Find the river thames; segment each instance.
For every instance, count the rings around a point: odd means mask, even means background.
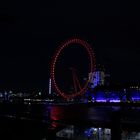
[[[3,104],[3,102],[0,106],[0,118],[1,116],[0,123],[0,139],[21,139],[26,139],[32,140],[30,139],[39,140],[56,140],[71,139],[76,140],[80,139],[86,140],[93,139],[100,140],[105,139],[109,140],[118,139],[116,140],[123,139],[121,140],[130,139],[128,140],[135,139],[140,139],[140,112],[140,108],[136,106],[135,107],[129,106],[123,106],[115,105],[117,106],[103,105],[81,104],[70,104],[64,105],[44,103],[42,104],[17,104],[9,103]]]

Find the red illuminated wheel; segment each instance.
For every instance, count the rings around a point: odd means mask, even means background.
[[[52,83],[56,92],[64,98],[67,99],[71,99],[78,96],[83,95],[86,91],[89,83],[88,74],[94,72],[95,68],[95,60],[93,50],[91,46],[85,41],[78,38],[73,38],[68,40],[59,46],[52,60],[51,67],[51,75]],[[70,66],[69,69],[70,70],[72,70],[73,74],[74,87],[76,88],[76,83],[79,84],[79,85],[72,93],[68,93],[61,88],[59,81],[57,78],[57,74],[61,76],[59,77],[63,77],[64,73],[58,74],[57,70],[58,71],[61,72],[61,70],[58,65],[59,65],[61,59],[62,60],[67,58],[63,58],[64,55],[67,51],[67,55],[66,55],[68,58],[68,54],[67,50],[68,48],[72,48],[73,53],[72,52],[71,54],[71,58],[67,59],[69,61],[73,58],[73,54],[75,51],[74,49],[79,48],[78,47],[81,48],[84,54],[85,52],[88,62],[87,74],[86,76],[87,78],[82,86],[81,87],[79,83],[76,72],[77,71],[75,67],[74,68]],[[78,56],[79,62],[84,62],[85,56]],[[71,62],[73,63],[78,59],[76,58]],[[66,63],[62,65],[62,67],[66,67],[64,66],[67,65],[67,63]],[[76,67],[78,64],[77,62]],[[78,52],[77,56],[79,54]],[[77,47],[75,46],[79,46]],[[64,77],[66,77],[65,75]]]

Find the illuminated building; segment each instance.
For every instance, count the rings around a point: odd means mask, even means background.
[[[89,73],[89,77],[91,85],[91,88],[93,88],[99,85],[100,86],[104,85],[105,83],[105,79],[106,75],[104,70],[105,69],[100,66],[100,65],[96,68],[95,72],[91,73]]]

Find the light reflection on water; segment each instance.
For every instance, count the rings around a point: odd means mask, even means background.
[[[9,115],[9,117],[14,116],[12,117],[23,119],[40,120],[49,123],[49,125],[48,129],[53,131],[54,130],[58,129],[62,130],[68,126],[71,125],[77,126],[76,131],[81,129],[85,130],[89,128],[94,126],[95,128],[102,127],[101,124],[105,122],[110,123],[112,118],[112,112],[116,112],[120,110],[120,107],[112,106],[94,106],[96,107],[88,106],[75,105],[63,106],[56,105],[40,104],[23,105],[23,104],[16,106],[18,105],[8,105],[8,104],[4,106],[0,106],[0,116],[4,115],[8,117]],[[133,107],[128,110],[127,108],[122,111],[123,117],[122,115],[121,121],[127,121],[131,120],[131,122],[136,119],[138,123],[139,121],[140,123],[140,108]],[[122,131],[122,136],[123,140],[126,136]],[[135,137],[139,137],[139,133],[136,133]],[[128,136],[133,136],[130,131]],[[84,134],[84,131],[80,131],[83,132]],[[95,123],[98,122],[98,124]]]

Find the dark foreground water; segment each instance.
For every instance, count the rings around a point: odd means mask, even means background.
[[[68,139],[79,140],[79,139],[83,140],[87,140],[91,139],[101,140],[105,139],[108,140],[115,139],[119,140],[120,139],[125,140],[129,139],[129,140],[133,139],[140,140],[140,111],[139,107],[131,107],[109,106],[96,106],[84,104],[62,105],[52,105],[47,103],[45,104],[0,104],[0,140],[10,139],[27,140],[59,140]]]

